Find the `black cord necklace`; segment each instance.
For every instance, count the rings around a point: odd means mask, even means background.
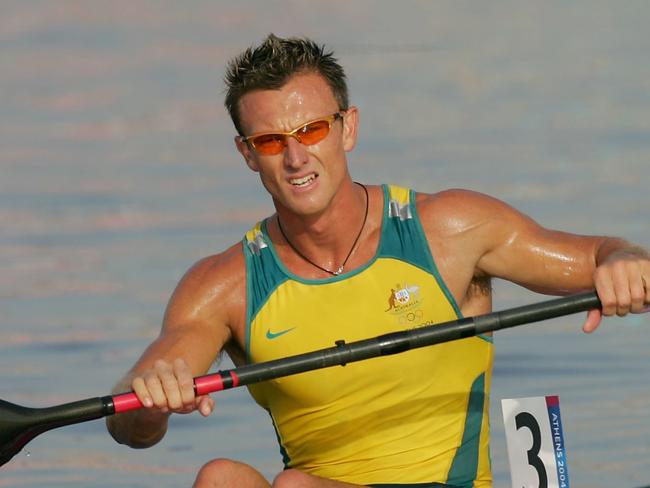
[[[368,190],[363,184],[355,182],[355,183],[363,188],[366,198],[366,202],[364,218],[360,229],[345,259],[338,269],[334,271],[323,267],[317,264],[307,257],[296,248],[288,238],[282,226],[279,215],[277,217],[278,226],[281,233],[286,242],[297,255],[310,264],[315,267],[333,276],[337,276],[342,273],[347,262],[351,256],[354,250],[365,227],[369,208],[369,201]]]

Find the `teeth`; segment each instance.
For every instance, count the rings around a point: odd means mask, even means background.
[[[290,181],[291,184],[295,186],[304,186],[308,184],[315,179],[314,175],[312,174],[313,175],[309,175],[302,178],[292,179]]]

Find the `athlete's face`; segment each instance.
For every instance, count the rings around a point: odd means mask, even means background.
[[[292,137],[286,137],[286,146],[277,154],[263,154],[236,137],[237,147],[251,169],[259,173],[263,185],[272,196],[276,205],[297,214],[312,215],[323,212],[331,202],[342,182],[349,177],[345,152],[352,150],[356,142],[357,109],[352,107],[343,113],[343,117],[332,122],[329,132],[321,141],[311,145],[302,144]],[[338,112],[339,108],[331,89],[320,75],[310,73],[293,76],[280,90],[259,90],[244,95],[239,102],[240,119],[245,136],[271,132],[289,132],[313,120],[323,118]]]

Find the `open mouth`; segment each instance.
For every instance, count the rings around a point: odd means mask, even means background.
[[[307,186],[314,181],[317,177],[317,175],[313,173],[300,178],[294,178],[289,180],[291,184],[292,185],[296,187],[303,187]]]

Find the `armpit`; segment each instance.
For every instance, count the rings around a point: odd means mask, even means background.
[[[490,276],[474,276],[471,281],[466,294],[467,299],[484,296],[492,296],[492,281]]]
[[[475,276],[470,283],[461,306],[461,311],[464,317],[468,317],[488,313],[492,310],[492,285],[490,276]]]

